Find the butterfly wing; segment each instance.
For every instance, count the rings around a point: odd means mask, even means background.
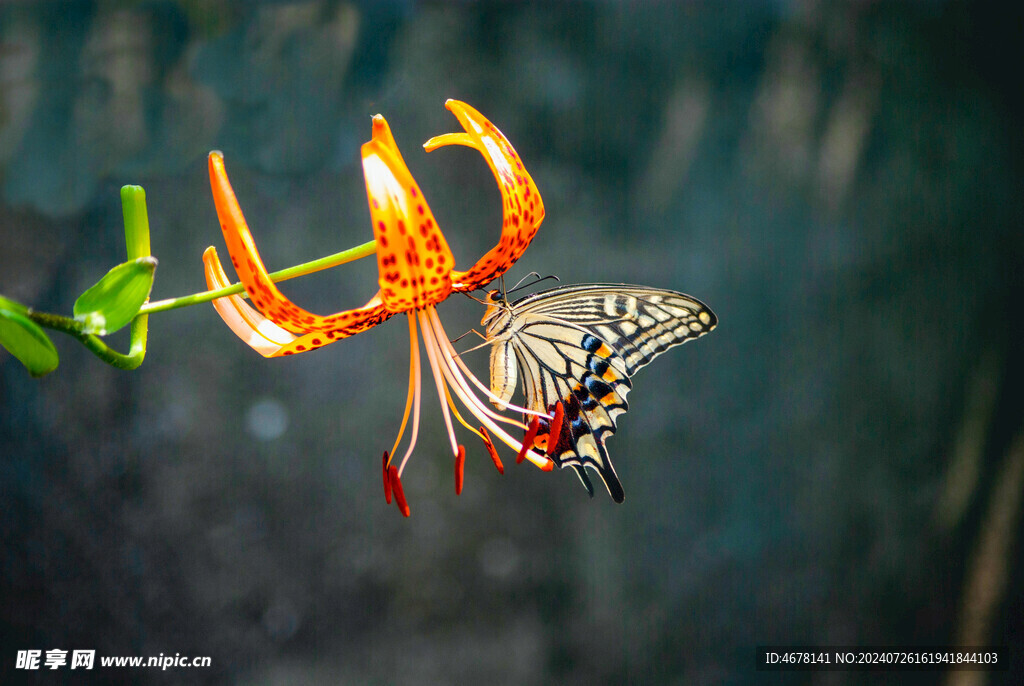
[[[697,299],[679,292],[640,286],[609,284],[588,284],[559,287],[530,295],[513,304],[514,310],[543,316],[586,329],[620,353],[626,363],[626,371],[630,376],[668,349],[694,339],[712,330],[717,324],[717,318],[709,308]]]
[[[614,501],[622,502],[624,493],[604,445],[604,436],[614,432],[616,418],[627,410],[627,395],[631,386],[622,358],[596,337],[577,328],[530,314],[521,316],[519,330],[512,340],[521,373],[527,408],[553,413],[556,403],[563,405],[563,421],[556,435],[552,436],[551,419],[541,417],[536,445],[562,467],[573,466],[591,495],[594,490],[583,468],[588,467],[598,472]]]
[[[562,467],[573,466],[590,493],[594,494],[585,467],[598,472],[613,500],[621,503],[625,496],[605,447],[605,438],[615,432],[617,418],[628,410],[626,398],[632,386],[629,377],[667,349],[696,338],[714,328],[718,320],[706,305],[687,295],[673,291],[618,284],[570,285],[536,293],[513,303],[510,341],[516,356],[528,408],[551,413],[558,402],[562,402],[564,418],[557,436],[552,439],[550,421],[542,417],[537,445]],[[547,450],[553,439],[556,446]]]

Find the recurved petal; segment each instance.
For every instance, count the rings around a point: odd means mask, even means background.
[[[281,328],[245,302],[241,296],[233,295],[213,300],[212,305],[233,332],[251,347],[265,357],[285,356],[314,349],[340,339],[363,331],[387,319],[390,315],[376,295],[365,307],[350,311],[355,313],[349,325],[324,332],[316,331],[300,336]],[[211,290],[223,288],[231,285],[223,269],[215,248],[211,246],[205,251],[203,256],[207,286]]]
[[[457,144],[475,148],[484,156],[498,183],[503,201],[503,223],[500,242],[467,271],[452,272],[453,290],[461,292],[474,290],[503,274],[518,260],[533,238],[545,214],[540,194],[518,155],[503,134],[486,118],[466,103],[449,99],[445,105],[458,119],[466,133],[450,133],[432,138],[423,145],[428,152],[445,145]]]
[[[365,331],[385,321],[394,314],[386,309],[380,299],[379,295],[375,295],[367,304],[360,308],[349,310],[339,314],[349,315],[348,323],[339,326],[322,332],[315,331],[299,337],[292,342],[280,348],[273,356],[286,356],[309,351],[323,346],[333,342]]]
[[[255,308],[268,320],[284,330],[301,336],[274,355],[303,352],[368,329],[392,316],[376,296],[363,307],[324,316],[315,314],[298,307],[285,297],[271,280],[262,261],[225,171],[223,155],[215,150],[209,154],[209,167],[211,186],[218,215],[233,265]]]
[[[454,257],[420,189],[403,161],[386,122],[380,114],[373,118],[372,140],[362,146],[363,166],[370,212],[377,248],[381,300],[389,312],[395,313],[438,303],[451,293],[451,274],[454,263]]]
[[[271,357],[283,346],[295,340],[297,336],[275,324],[247,304],[241,296],[233,295],[211,301],[215,310],[234,333],[251,347],[265,357]],[[206,280],[208,289],[213,290],[223,288],[231,285],[223,269],[215,248],[211,246],[203,254]]]

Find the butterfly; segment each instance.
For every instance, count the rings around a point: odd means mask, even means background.
[[[679,292],[625,284],[586,284],[555,287],[510,302],[503,290],[491,290],[486,297],[487,309],[481,323],[485,328],[485,344],[490,344],[490,383],[496,408],[508,403],[521,376],[526,408],[550,415],[539,418],[534,439],[526,449],[540,450],[562,468],[572,466],[592,497],[594,490],[586,469],[597,472],[615,503],[624,501],[624,492],[605,447],[605,439],[616,431],[616,420],[627,411],[627,396],[632,387],[630,377],[666,350],[706,334],[717,326],[717,317],[703,302]]]

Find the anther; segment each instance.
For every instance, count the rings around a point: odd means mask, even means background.
[[[539,429],[539,417],[534,416],[525,435],[521,448],[516,460],[517,464],[523,462],[528,452],[533,448],[534,440]]]
[[[559,441],[561,433],[564,416],[564,411],[562,403],[558,402],[555,406],[554,415],[551,423],[546,453],[549,457],[553,454]]]
[[[496,468],[500,474],[504,474],[504,468],[488,432],[484,426],[480,426],[479,429],[482,435],[484,443]]]
[[[392,501],[392,489],[388,466],[389,456],[388,451],[384,451],[382,460],[383,482],[386,501],[389,505]]]
[[[463,445],[459,445],[457,455],[455,461],[455,489],[456,495],[460,495],[463,489],[464,477],[465,450]]]
[[[410,509],[406,502],[397,467],[393,465],[389,467],[389,478],[394,494],[397,506],[406,518],[410,516]]]

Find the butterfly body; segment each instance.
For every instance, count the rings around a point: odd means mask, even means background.
[[[500,291],[491,291],[487,297],[488,308],[482,321],[487,342],[491,344],[491,390],[503,404],[510,400],[521,376],[527,409],[550,413],[561,402],[565,416],[552,438],[550,420],[542,417],[534,448],[542,450],[561,467],[572,466],[590,493],[594,492],[585,468],[597,471],[614,501],[622,501],[625,495],[603,443],[615,431],[617,418],[628,410],[627,397],[632,385],[629,377],[667,349],[701,336],[714,328],[718,319],[705,304],[680,292],[623,284],[588,284],[564,286],[538,292],[510,303]]]

